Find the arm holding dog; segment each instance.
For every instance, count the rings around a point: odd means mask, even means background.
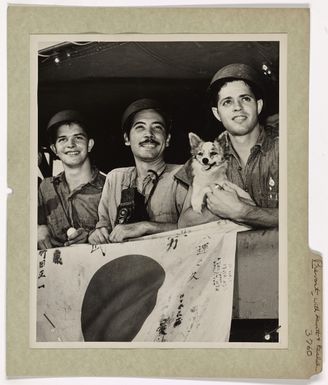
[[[215,215],[254,227],[265,227],[269,228],[278,226],[278,208],[263,208],[251,205],[241,198],[238,195],[233,189],[227,189],[227,188],[220,190],[214,187],[207,195],[206,203],[209,210]]]
[[[215,221],[219,220],[218,216],[214,214],[205,207],[203,207],[202,211],[203,212],[199,213],[193,210],[191,203],[192,188],[189,188],[181,214],[178,221],[178,228],[183,228],[198,225]]]

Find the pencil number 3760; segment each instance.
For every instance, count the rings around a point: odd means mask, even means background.
[[[313,338],[311,336],[313,335],[313,331],[310,329],[311,330],[307,329],[305,330],[306,340],[306,353],[309,357],[313,355]]]

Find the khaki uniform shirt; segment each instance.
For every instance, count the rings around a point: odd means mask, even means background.
[[[100,199],[102,190],[105,180],[105,176],[96,169],[93,169],[92,178],[88,183],[79,186],[72,191],[70,191],[65,177],[65,173],[63,172],[56,176],[44,179],[39,186],[38,197],[38,225],[47,225],[52,238],[58,242],[64,244],[67,240],[67,231],[70,227],[74,227],[75,229],[82,228],[89,232],[94,229],[98,219],[98,206]]]
[[[149,200],[146,208],[149,216],[149,221],[164,223],[177,223],[187,192],[187,187],[179,182],[174,176],[181,166],[179,165],[167,164],[164,170],[160,175],[155,189]],[[136,179],[137,175],[135,167],[113,169],[107,176],[98,209],[99,221],[96,226],[97,228],[106,227],[110,230],[114,228],[117,215],[117,210],[121,202],[121,198],[122,190],[130,188],[136,187]]]

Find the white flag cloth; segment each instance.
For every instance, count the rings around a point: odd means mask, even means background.
[[[248,229],[228,221],[224,220],[208,224],[159,234],[139,240],[117,244],[95,245],[78,245],[65,248],[51,249],[38,252],[37,305],[37,323],[36,338],[38,342],[64,341],[69,342],[90,341],[187,342],[226,342],[229,338],[232,310],[236,239],[237,232]]]

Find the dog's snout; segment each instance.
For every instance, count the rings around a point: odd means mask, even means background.
[[[209,163],[209,159],[207,158],[203,158],[202,160],[203,164],[207,165]]]

